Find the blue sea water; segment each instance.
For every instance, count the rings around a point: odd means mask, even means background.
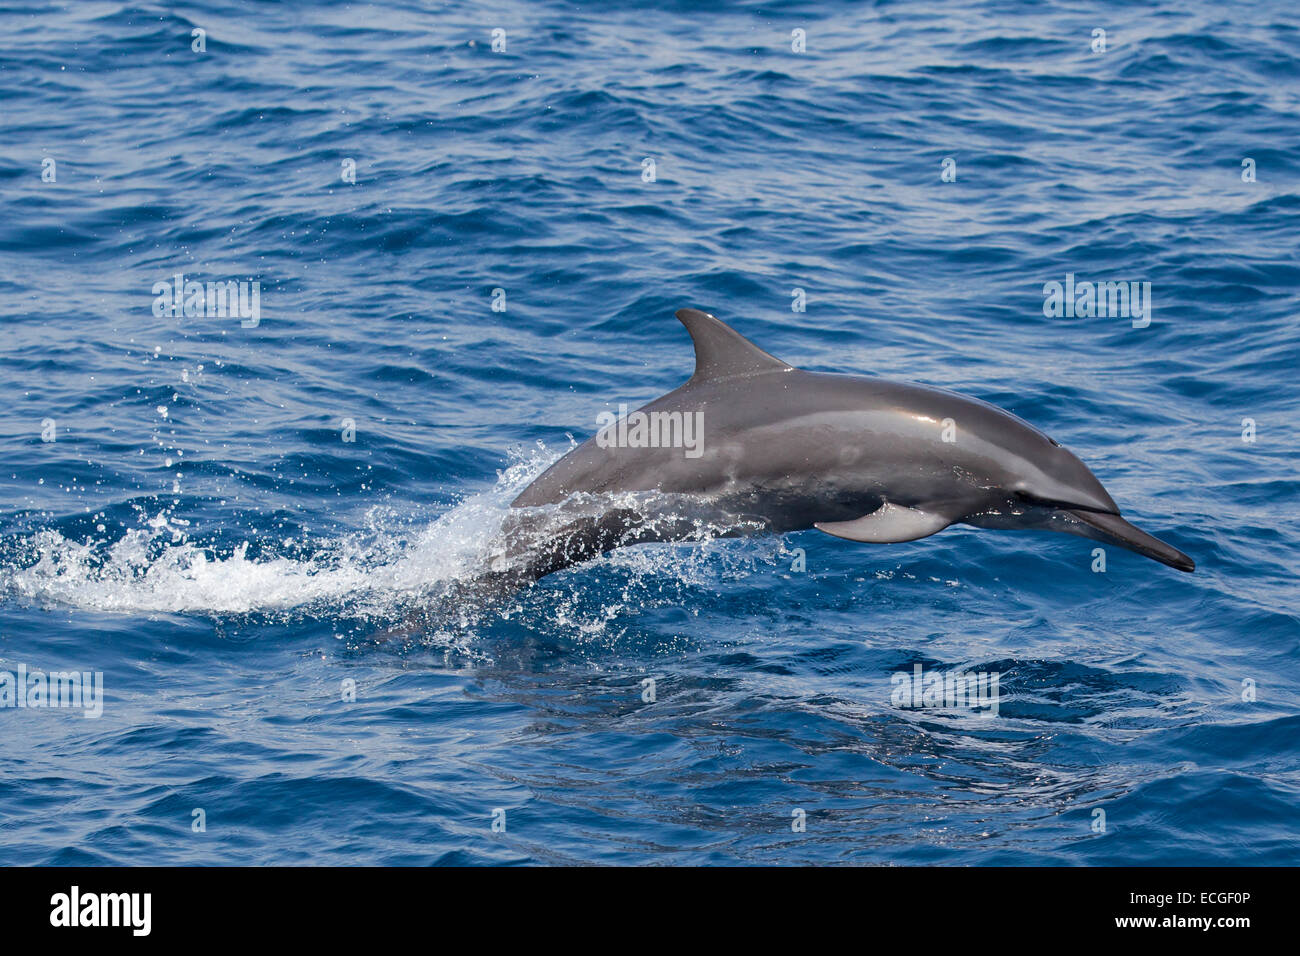
[[[0,708],[0,859],[17,864],[568,864],[1293,864],[1300,861],[1300,653],[1296,366],[1300,351],[1300,13],[1291,3],[572,3],[471,3],[136,3],[4,4],[0,17],[0,670],[103,672],[103,716],[66,709]],[[633,548],[560,573],[500,604],[438,601],[438,589],[481,562],[514,494],[622,401],[635,407],[690,375],[692,347],[673,310],[705,307],[793,365],[947,386],[1014,411],[1081,455],[1131,519],[1197,560],[1193,576],[1111,548],[1101,573],[1084,538],[956,527],[916,543],[872,547],[820,535]],[[891,677],[916,667],[999,673],[999,716],[896,708]],[[1044,315],[1044,283],[1082,280],[1151,282],[1152,320]],[[260,282],[260,318],[155,315],[155,283],[186,278]]]

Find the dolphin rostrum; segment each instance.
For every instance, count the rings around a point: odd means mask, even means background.
[[[697,367],[688,382],[617,422],[612,422],[549,467],[512,502],[504,546],[492,557],[492,572],[525,582],[628,544],[815,529],[843,539],[880,544],[917,540],[959,523],[988,528],[1055,530],[1114,544],[1186,572],[1195,569],[1191,558],[1126,521],[1101,483],[1075,455],[1021,419],[993,405],[938,388],[861,377],[800,371],[762,350],[715,317],[693,308],[675,313],[693,338]]]

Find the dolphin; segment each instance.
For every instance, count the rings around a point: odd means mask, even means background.
[[[685,384],[604,428],[550,466],[512,501],[502,543],[490,557],[491,574],[527,582],[620,547],[650,541],[679,541],[814,529],[848,541],[881,544],[918,540],[958,523],[984,528],[1054,530],[1114,544],[1183,571],[1194,571],[1192,558],[1127,522],[1104,487],[1078,457],[1027,422],[994,405],[943,389],[865,377],[802,371],[764,351],[709,313],[689,307],[675,312],[694,342],[695,372]]]

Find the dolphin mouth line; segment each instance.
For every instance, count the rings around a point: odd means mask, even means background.
[[[1193,572],[1196,564],[1188,555],[1136,527],[1117,514],[1070,508],[1066,512],[1085,524],[1103,533],[1124,547],[1184,572]]]

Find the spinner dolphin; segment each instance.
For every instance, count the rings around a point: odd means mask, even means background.
[[[613,422],[549,467],[512,502],[504,545],[492,558],[494,572],[529,581],[613,549],[637,543],[797,531],[812,528],[849,541],[884,544],[917,540],[959,523],[985,528],[1054,530],[1114,544],[1185,572],[1194,570],[1192,558],[1127,522],[1104,487],[1078,457],[1030,424],[996,406],[943,389],[865,377],[802,371],[767,353],[709,313],[684,308],[675,314],[692,336],[697,364],[689,382],[632,413],[636,427]]]

